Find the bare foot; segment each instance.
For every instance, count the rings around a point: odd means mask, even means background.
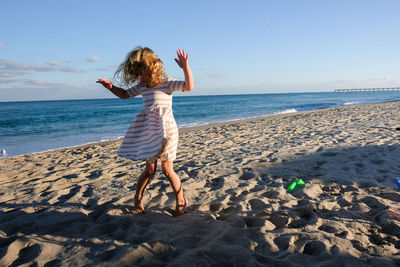
[[[138,201],[135,197],[134,202],[135,209],[134,207],[134,213],[139,214],[144,214],[145,212],[142,201]]]
[[[184,210],[186,206],[187,207],[189,203],[188,202],[185,196],[184,199],[184,204],[183,204],[178,205],[177,203],[174,215],[176,217],[184,214]]]

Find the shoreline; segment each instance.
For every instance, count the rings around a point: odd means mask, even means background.
[[[249,122],[271,118],[271,119],[278,118],[285,116],[291,116],[299,114],[306,114],[312,112],[326,111],[326,110],[342,108],[357,106],[369,105],[389,103],[396,102],[400,102],[400,100],[392,100],[394,101],[379,102],[375,103],[359,104],[350,104],[342,106],[314,110],[302,111],[289,112],[281,111],[284,113],[278,112],[273,114],[241,119],[230,120],[228,121],[215,122],[179,128],[179,133],[186,133],[205,129],[214,127],[218,127],[235,123]],[[95,141],[87,143],[75,145],[73,146],[63,147],[41,151],[23,154],[14,156],[6,157],[0,157],[0,160],[26,156],[55,151],[62,151],[67,149],[78,148],[85,148],[90,146],[95,145],[107,144],[120,141],[122,140],[123,136],[113,139],[101,141]]]
[[[182,181],[185,196],[189,203],[184,215],[176,218],[172,216],[176,204],[173,189],[159,167],[148,185],[143,198],[146,214],[139,215],[132,213],[137,180],[144,168],[145,162],[127,160],[116,155],[118,140],[44,152],[0,160],[0,237],[3,241],[0,245],[0,266],[9,266],[19,262],[28,265],[126,266],[143,265],[246,265],[253,266],[276,265],[290,266],[295,262],[300,265],[308,266],[317,264],[367,266],[398,266],[400,262],[400,192],[392,178],[400,176],[400,133],[394,130],[400,121],[400,100],[395,102],[359,105],[278,115],[185,128],[181,130],[178,152],[173,168]],[[296,179],[302,179],[306,184],[288,192],[287,187]]]

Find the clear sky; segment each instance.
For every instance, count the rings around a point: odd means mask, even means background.
[[[181,47],[189,53],[189,60],[195,79],[195,90],[190,95],[330,91],[339,88],[400,86],[400,15],[400,1],[396,0],[290,0],[230,1],[226,0],[178,1],[132,1],[73,0],[63,1],[1,0],[0,5],[0,101],[62,99],[112,98],[112,94],[94,82],[99,78],[112,78],[116,69],[130,50],[139,45],[151,47],[163,60],[168,76],[182,80],[183,74],[174,61],[175,51]]]

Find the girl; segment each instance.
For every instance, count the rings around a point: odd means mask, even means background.
[[[144,208],[142,200],[144,191],[149,181],[156,172],[157,160],[160,159],[163,173],[169,180],[176,196],[176,203],[175,216],[182,215],[188,203],[184,195],[180,179],[173,169],[173,162],[176,158],[178,139],[178,129],[172,111],[172,92],[177,91],[193,91],[194,84],[193,77],[188,62],[188,54],[179,49],[177,53],[178,59],[174,59],[179,67],[183,69],[186,81],[176,81],[168,78],[164,71],[163,63],[151,49],[138,47],[129,53],[124,61],[117,70],[114,77],[119,78],[126,86],[135,85],[127,90],[115,86],[107,79],[98,79],[97,83],[101,84],[117,96],[124,99],[142,95],[144,108],[136,117],[131,124],[118,151],[118,155],[133,160],[147,160],[145,169],[137,181],[136,192],[134,199],[135,205],[135,213],[144,213]]]

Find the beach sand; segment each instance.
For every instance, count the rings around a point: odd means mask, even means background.
[[[132,213],[135,184],[144,166],[144,162],[132,162],[115,155],[121,140],[99,143],[4,159],[0,159],[0,266],[119,266],[142,265],[205,266],[215,265],[248,266],[400,266],[400,190],[392,180],[400,175],[400,132],[394,129],[400,126],[400,102],[385,103],[351,106],[316,111],[287,114],[181,129],[178,156],[174,166],[182,180],[186,196],[190,203],[184,215],[176,218],[171,215],[175,206],[175,198],[168,181],[159,168],[144,194],[146,214],[138,215]],[[290,192],[285,188],[298,177],[306,184]]]

